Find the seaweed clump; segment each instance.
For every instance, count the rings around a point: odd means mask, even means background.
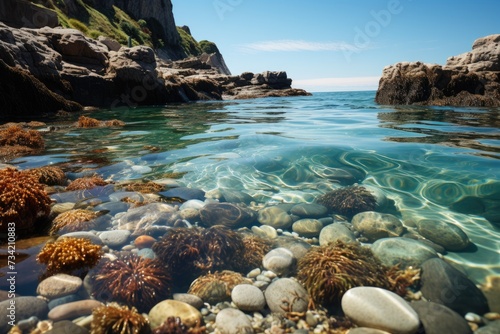
[[[80,231],[94,229],[97,225],[97,221],[94,219],[101,215],[101,212],[94,211],[83,209],[74,209],[67,211],[60,214],[53,220],[52,226],[49,232],[50,235],[54,235],[59,232],[62,234],[70,232]]]
[[[43,138],[39,131],[31,129],[29,130],[25,130],[17,125],[10,125],[10,126],[0,131],[0,156],[7,160],[20,156],[40,153],[45,148],[45,143]]]
[[[103,186],[108,185],[108,181],[107,183],[101,176],[95,175],[93,175],[95,176],[78,178],[74,180],[70,183],[66,189],[67,191],[82,190],[90,189],[94,188],[98,186]]]
[[[64,185],[66,181],[66,177],[64,172],[61,168],[54,166],[44,166],[39,168],[28,169],[23,172],[31,175],[37,179],[37,181],[46,185]]]
[[[80,116],[77,123],[77,127],[82,128],[104,127],[111,126],[124,126],[125,124],[124,122],[119,120],[115,119],[104,121],[100,121],[94,118],[89,117],[85,116]]]
[[[326,305],[338,304],[345,292],[351,288],[361,286],[373,286],[383,288],[405,296],[407,287],[415,283],[418,278],[419,270],[411,269],[400,271],[396,267],[390,268],[385,266],[375,258],[371,250],[355,243],[345,243],[339,242],[317,247],[312,247],[299,261],[297,279],[303,283],[314,302]]]
[[[22,235],[31,234],[36,227],[35,224],[48,217],[50,210],[51,200],[45,191],[43,186],[32,176],[11,168],[0,170],[0,233],[7,233],[9,223],[14,223],[16,228],[16,233]]]
[[[109,303],[108,305],[95,308],[92,313],[93,317],[91,324],[91,333],[96,334],[151,334],[151,329],[148,320],[133,307],[122,306],[116,303]]]
[[[239,273],[229,270],[225,270],[220,272],[210,273],[201,276],[193,281],[189,289],[188,293],[196,295],[202,299],[203,301],[214,305],[220,302],[231,300],[231,292],[236,285],[243,284],[252,284],[251,280],[244,277]]]
[[[236,263],[235,269],[241,272],[247,272],[262,265],[262,261],[264,257],[272,248],[271,242],[266,239],[260,237],[252,234],[247,234],[249,235],[244,235],[242,239],[243,243],[243,252],[238,256],[241,260]]]
[[[103,301],[113,301],[122,303],[136,307],[141,312],[148,312],[154,305],[168,297],[170,293],[170,287],[171,277],[166,267],[158,260],[146,258],[133,254],[120,255],[115,261],[108,261],[102,262],[96,267],[92,278],[94,282],[92,295],[97,299]]]
[[[47,265],[47,271],[49,274],[64,273],[70,273],[74,270],[91,268],[98,263],[102,255],[102,246],[93,244],[90,240],[83,238],[64,237],[55,241],[47,243],[41,250],[37,257],[38,262]]]
[[[373,211],[376,206],[376,200],[372,193],[362,186],[351,186],[334,190],[325,194],[321,195],[316,198],[316,202],[328,208],[329,211],[343,215],[351,218],[358,213],[368,211]]]
[[[217,225],[208,228],[195,227],[189,228],[172,228],[158,241],[152,247],[153,251],[157,254],[158,258],[166,264],[178,278],[191,279],[209,271],[240,268],[242,259],[240,255],[244,253],[244,245],[241,235],[225,226]]]

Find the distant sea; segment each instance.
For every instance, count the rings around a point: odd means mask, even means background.
[[[65,165],[72,178],[91,172],[116,181],[135,179],[152,180],[163,178],[168,173],[182,173],[178,183],[208,191],[219,188],[233,189],[246,192],[262,203],[298,202],[312,202],[317,195],[355,182],[380,188],[394,203],[397,215],[410,230],[420,218],[455,224],[465,231],[475,246],[466,252],[449,252],[446,256],[449,260],[461,264],[472,278],[482,282],[487,274],[500,274],[500,109],[412,106],[381,106],[374,103],[375,92],[352,92],[317,93],[307,97],[274,98],[177,104],[160,107],[106,110],[87,115],[102,120],[116,118],[127,123],[122,127],[83,129],[68,125],[77,119],[49,122],[60,130],[45,134],[46,150],[43,156],[23,157],[13,163],[22,169],[56,163]]]

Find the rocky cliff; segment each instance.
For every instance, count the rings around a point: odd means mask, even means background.
[[[104,38],[97,40],[86,37],[80,30],[44,27],[39,29],[13,28],[0,23],[0,58],[5,64],[0,65],[0,77],[15,77],[14,87],[9,87],[9,83],[4,82],[0,88],[1,99],[0,118],[7,119],[33,117],[43,112],[55,112],[60,109],[68,111],[77,110],[82,106],[92,106],[104,108],[133,107],[140,105],[162,105],[172,102],[182,102],[211,99],[234,98],[250,98],[268,96],[307,95],[305,91],[291,88],[291,81],[284,72],[266,72],[261,74],[245,73],[239,76],[222,75],[219,69],[213,67],[202,57],[195,57],[177,61],[165,60],[158,57],[152,48],[146,46],[124,47],[112,40]],[[35,101],[52,101],[44,107],[19,103],[19,98]],[[31,78],[34,83],[29,85],[19,84]],[[16,94],[8,94],[13,90]]]
[[[380,104],[402,105],[407,104],[467,106],[500,106],[500,34],[478,38],[474,43],[470,52],[448,58],[446,65],[427,64],[419,62],[402,62],[384,68],[376,96],[376,102]]]

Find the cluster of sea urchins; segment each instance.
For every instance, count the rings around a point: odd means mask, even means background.
[[[44,189],[43,185],[38,182],[33,176],[16,170],[11,168],[0,170],[0,223],[0,233],[7,233],[9,227],[15,226],[15,232],[19,235],[25,235],[33,232],[36,227],[36,223],[41,220],[48,217],[50,210],[51,201]],[[10,222],[15,225],[9,226]]]
[[[329,212],[340,214],[351,218],[358,213],[366,211],[373,211],[376,206],[376,200],[372,193],[364,187],[355,185],[355,186],[340,188],[319,196],[316,198],[316,202],[328,208]]]
[[[177,278],[191,280],[202,274],[219,270],[228,270],[243,271],[260,266],[264,252],[269,246],[266,241],[260,238],[244,238],[239,233],[221,225],[217,225],[209,228],[196,227],[188,228],[172,228],[158,241],[152,247],[158,258],[170,268]],[[250,249],[256,250],[257,255],[247,256]]]
[[[401,295],[406,295],[406,288],[414,283],[418,278],[419,270],[411,269],[401,271],[396,268],[388,268],[375,258],[371,250],[356,243],[345,243],[339,242],[317,247],[312,247],[299,261],[297,279],[303,283],[314,302],[326,305],[338,304],[345,292],[351,288],[359,286],[371,286],[378,287],[393,291]]]
[[[168,270],[163,263],[155,259],[144,258],[135,254],[124,254],[114,260],[102,261],[99,264],[94,270],[92,275],[93,287],[92,295],[98,300],[106,302],[117,302],[136,307],[141,312],[147,312],[157,303],[167,298],[170,294],[170,290],[171,278]]]

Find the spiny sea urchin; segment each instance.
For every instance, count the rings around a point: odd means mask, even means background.
[[[87,239],[81,238],[64,237],[59,239],[54,242],[48,242],[41,250],[37,257],[37,261],[47,265],[47,272],[51,274],[60,273],[70,273],[74,270],[81,269],[90,268],[97,264],[102,255],[102,246],[94,244]]]
[[[316,198],[316,202],[328,208],[329,211],[343,215],[352,218],[355,214],[366,211],[374,211],[376,204],[376,200],[372,193],[362,186],[351,186],[334,190],[325,194],[321,195]]]
[[[251,280],[244,277],[239,273],[228,270],[206,274],[199,277],[191,283],[188,293],[196,295],[204,301],[213,305],[220,302],[231,300],[231,291],[236,285],[243,284],[252,284]]]
[[[74,209],[67,211],[60,214],[53,220],[52,226],[49,232],[50,235],[54,235],[58,233],[63,234],[65,233],[92,229],[96,227],[98,223],[94,220],[101,215],[101,212],[84,209]]]
[[[109,303],[108,305],[99,307],[93,310],[92,315],[93,315],[93,319],[91,323],[91,334],[151,334],[151,329],[148,320],[133,307],[122,306],[117,303]]]
[[[403,294],[406,292],[406,287],[412,284],[417,270],[412,273],[399,271],[394,268],[387,268],[376,259],[370,249],[354,243],[339,242],[318,247],[312,247],[299,261],[297,279],[303,283],[313,300],[317,303],[328,305],[338,303],[346,291],[353,287],[362,286],[373,286],[383,288]]]
[[[162,261],[179,277],[184,276],[184,279],[192,279],[202,273],[206,273],[210,271],[237,268],[241,260],[240,255],[244,250],[244,244],[240,235],[236,232],[226,227],[219,225],[208,228],[195,227],[189,228],[172,228],[158,241],[152,246],[153,250]]]
[[[7,233],[10,222],[15,224],[15,232],[20,235],[25,235],[33,232],[35,228],[35,223],[49,216],[51,200],[45,192],[43,186],[32,176],[11,168],[0,170],[0,233]]]
[[[115,301],[136,307],[140,312],[147,312],[156,304],[169,296],[171,279],[170,275],[164,264],[157,260],[146,258],[133,254],[125,254],[112,261],[103,261],[96,267],[92,276],[93,282],[93,288],[92,295],[97,299],[103,301]]]

